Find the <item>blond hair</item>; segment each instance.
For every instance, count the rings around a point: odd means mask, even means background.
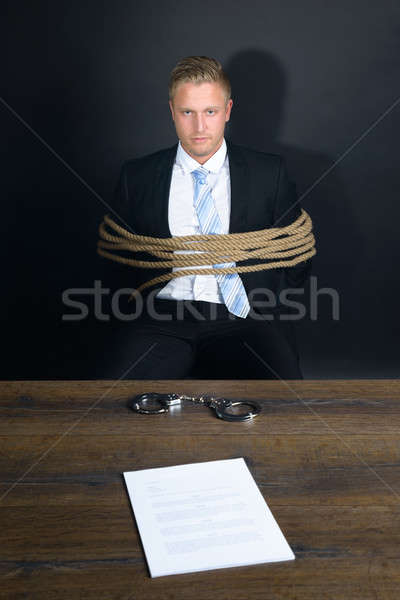
[[[171,72],[168,86],[169,92],[169,99],[172,101],[179,84],[187,82],[199,83],[204,82],[218,82],[222,86],[225,97],[225,105],[229,101],[231,94],[231,87],[229,79],[223,70],[222,66],[218,60],[204,56],[190,56],[182,59],[178,62]]]

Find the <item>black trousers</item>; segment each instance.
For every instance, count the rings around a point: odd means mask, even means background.
[[[113,339],[109,339],[100,377],[115,379],[181,379],[185,378],[208,379],[302,379],[292,323],[256,318],[251,311],[246,319],[233,316],[223,304],[195,301],[155,299],[152,315],[147,312],[135,321],[123,323],[116,329]]]

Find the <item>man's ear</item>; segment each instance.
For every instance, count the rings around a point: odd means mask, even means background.
[[[171,101],[172,100],[169,100],[169,104],[170,108],[173,121],[174,121],[174,116],[173,105]]]
[[[226,109],[226,117],[225,121],[228,122],[230,118],[231,110],[233,105],[233,101],[234,100],[230,99],[227,104]]]

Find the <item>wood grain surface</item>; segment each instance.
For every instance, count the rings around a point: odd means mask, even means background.
[[[197,599],[262,600],[399,600],[400,591],[400,382],[396,380],[318,381],[99,381],[2,381],[0,389],[0,598],[43,600],[148,600]],[[217,570],[151,579],[122,477],[122,471],[232,458],[243,457],[295,554],[296,561]],[[233,398],[259,399],[264,410],[253,422],[234,423],[218,420],[209,408],[187,404],[165,415],[135,415],[127,403],[136,394],[151,391],[210,394]]]

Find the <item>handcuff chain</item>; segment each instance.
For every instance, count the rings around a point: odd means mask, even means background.
[[[212,398],[210,399],[205,396],[197,396],[199,397],[191,396],[181,395],[178,397],[182,400],[184,400],[189,401],[195,404],[201,404],[207,406],[209,406],[209,402],[212,401]]]
[[[209,397],[205,396],[194,397],[182,395],[180,397],[181,400],[185,400],[193,402],[195,404],[200,404],[209,407],[209,408],[224,407],[230,406],[232,402],[229,400],[224,399],[220,399],[210,396]]]

